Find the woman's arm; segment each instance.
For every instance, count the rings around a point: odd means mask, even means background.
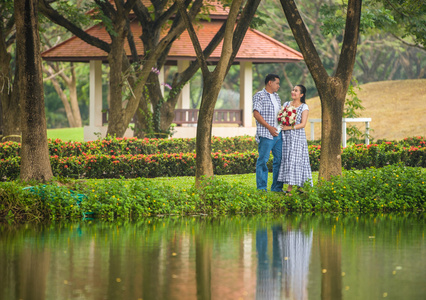
[[[289,126],[282,126],[282,130],[286,130],[299,129],[305,128],[308,119],[309,111],[310,110],[306,110],[302,112],[302,114],[301,123],[294,126],[295,127]]]

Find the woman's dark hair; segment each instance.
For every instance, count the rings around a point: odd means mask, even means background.
[[[279,79],[281,78],[277,75],[275,74],[268,74],[265,79],[265,84],[266,86],[268,82],[271,81],[275,81],[276,78]]]
[[[303,95],[301,98],[301,102],[304,103],[306,103],[305,97],[306,95],[306,87],[302,85],[295,85],[299,87],[300,87],[301,91],[301,92]]]

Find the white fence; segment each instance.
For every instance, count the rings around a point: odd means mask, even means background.
[[[365,135],[366,133],[365,140],[365,144],[369,146],[369,137],[368,139],[369,133],[369,123],[371,122],[371,118],[342,118],[342,146],[346,148],[346,123],[351,122],[365,122]],[[314,140],[314,123],[321,123],[321,119],[309,119],[309,121],[311,125],[311,129],[310,133],[311,137],[311,140]]]

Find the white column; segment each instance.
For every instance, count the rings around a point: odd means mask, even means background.
[[[90,127],[95,127],[99,126],[100,128],[103,124],[102,123],[102,61],[98,60],[90,60],[90,96],[89,117],[89,121]]]
[[[369,145],[369,122],[367,122],[369,121],[365,122],[365,127],[366,125],[365,132],[365,144],[368,145]]]
[[[182,109],[189,109],[190,107],[190,83],[188,82],[182,89],[178,100],[177,107],[177,108]],[[183,72],[189,65],[190,62],[187,60],[179,60],[177,61],[178,71],[179,73]]]
[[[243,111],[243,127],[252,127],[252,87],[253,83],[252,70],[252,62],[240,62],[240,107]]]
[[[342,147],[346,147],[346,122],[345,118],[343,118],[342,123]]]
[[[164,65],[160,70],[160,74],[158,75],[159,77],[160,89],[163,97],[164,97],[165,85],[164,87],[165,80]]]

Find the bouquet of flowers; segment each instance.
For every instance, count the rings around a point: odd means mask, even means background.
[[[283,107],[282,108],[279,112],[277,117],[278,119],[279,125],[292,126],[294,126],[296,121],[297,112],[295,107],[290,105],[285,105],[287,106]]]

